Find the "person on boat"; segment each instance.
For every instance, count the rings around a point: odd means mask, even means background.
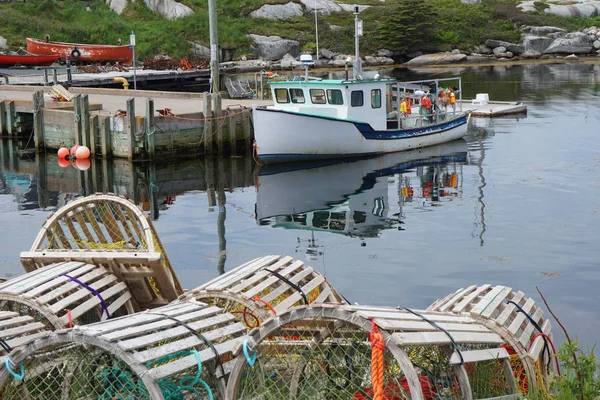
[[[448,89],[444,89],[446,90],[442,90],[440,96],[440,103],[441,107],[445,113],[447,110],[447,106],[449,101],[448,94],[449,94]]]
[[[408,100],[406,96],[404,96],[400,104],[400,113],[402,120],[405,120],[411,112],[410,106]],[[402,127],[404,127],[405,123],[404,121],[401,121]]]
[[[453,89],[450,88],[449,91],[450,91],[449,96],[449,103],[451,106],[455,115],[456,111],[456,102],[455,95]]]
[[[432,103],[430,98],[429,97],[429,93],[425,93],[425,94],[421,100],[420,114],[421,114],[426,117],[431,123],[431,109]]]

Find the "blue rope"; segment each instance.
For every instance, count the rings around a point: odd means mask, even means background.
[[[18,374],[12,370],[11,366],[12,362],[8,356],[5,361],[5,367],[8,372],[16,379],[20,381],[23,381],[24,375],[24,366],[21,362],[20,364],[20,374]]]
[[[200,393],[196,387],[193,387],[198,383],[202,385],[206,391],[210,400],[214,400],[211,388],[205,381],[201,379],[202,369],[202,363],[199,352],[194,349],[186,351],[183,351],[161,357],[145,365],[150,368],[155,365],[164,363],[172,360],[194,354],[197,362],[197,371],[195,376],[186,376],[182,378],[176,383],[169,379],[164,379],[158,382],[158,384],[166,400],[185,400],[185,397],[182,392],[185,391],[193,392],[200,399]]]
[[[91,293],[99,298],[103,312],[106,312],[108,320],[109,318],[110,320],[110,313],[108,309],[107,305],[105,301],[99,292],[90,286],[76,278],[71,276],[67,274],[60,275],[66,277],[82,286],[91,292]]]
[[[250,367],[253,367],[256,361],[257,357],[257,352],[258,351],[254,350],[254,353],[251,358],[248,352],[248,344],[249,338],[246,338],[243,343],[243,352],[247,362]]]

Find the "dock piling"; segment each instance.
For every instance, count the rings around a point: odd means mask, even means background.
[[[94,115],[89,118],[90,124],[90,147],[89,145],[91,157],[92,155],[93,157],[96,153],[98,140],[99,126],[99,117],[98,115]]]
[[[204,119],[203,140],[204,138],[204,151],[206,155],[212,153],[213,142],[212,115],[212,93],[204,93],[203,109]]]
[[[127,100],[126,110],[127,114],[127,126],[130,140],[129,143],[128,160],[132,161],[135,153],[136,141],[135,135],[136,129],[135,101],[134,97]]]
[[[112,148],[110,123],[111,117],[106,115],[100,122],[100,138],[102,153],[104,158],[112,158]]]
[[[0,100],[0,136],[6,133],[7,130],[5,129],[6,121],[6,105],[4,100]]]
[[[237,155],[236,132],[236,115],[235,111],[229,110],[226,110],[227,120],[227,126],[229,134],[230,146],[230,151],[232,155]]]
[[[33,114],[34,122],[34,140],[36,152],[37,151],[43,150],[45,146],[44,143],[44,133],[43,110],[45,105],[44,102],[44,93],[41,89],[34,92],[33,99],[33,106],[34,110]]]
[[[81,105],[81,114],[82,136],[82,145],[83,145],[89,148],[91,147],[91,137],[90,139],[91,134],[90,123],[89,102],[89,98],[87,94],[83,94],[80,99]]]
[[[53,85],[57,85],[58,83],[58,79],[56,67],[55,69],[54,67],[52,71]]]
[[[13,100],[9,100],[6,105],[7,110],[6,111],[6,130],[9,136],[13,136],[12,135],[15,131],[15,105]]]
[[[215,118],[215,130],[214,134],[216,137],[217,146],[219,155],[223,153],[223,122],[221,118],[222,114],[222,107],[221,94],[217,92],[213,94],[213,114]]]
[[[249,112],[242,112],[243,130],[243,135],[245,143],[245,148],[247,152],[252,147],[251,138],[252,126],[251,117],[251,113]],[[244,111],[246,110],[241,110]]]
[[[146,110],[145,129],[147,145],[147,150],[149,158],[153,160],[155,157],[154,124],[154,100],[150,98],[146,98]]]
[[[77,94],[73,99],[74,115],[74,133],[77,145],[83,144],[83,137],[81,117],[82,115],[82,110],[81,95]]]

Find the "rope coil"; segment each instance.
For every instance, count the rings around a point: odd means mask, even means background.
[[[383,400],[384,384],[384,359],[385,343],[382,335],[374,319],[371,319],[371,330],[369,334],[372,349],[371,360],[371,379],[373,390],[373,400]]]

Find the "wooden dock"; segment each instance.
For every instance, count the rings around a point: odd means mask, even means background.
[[[473,100],[462,100],[462,109],[473,117],[479,117],[490,118],[527,113],[527,106],[520,102],[489,101],[487,104],[473,104]]]
[[[41,152],[46,149],[55,150],[61,147],[69,148],[76,144],[88,146],[94,156],[126,158],[130,160],[148,160],[165,159],[200,153],[239,154],[249,151],[252,147],[252,104],[269,104],[269,101],[221,99],[220,94],[123,90],[119,89],[73,88],[69,90],[74,97],[70,102],[54,101],[50,96],[50,86],[44,91],[34,86],[1,85],[0,90],[0,136],[17,137],[28,137],[33,130],[36,149]]]

